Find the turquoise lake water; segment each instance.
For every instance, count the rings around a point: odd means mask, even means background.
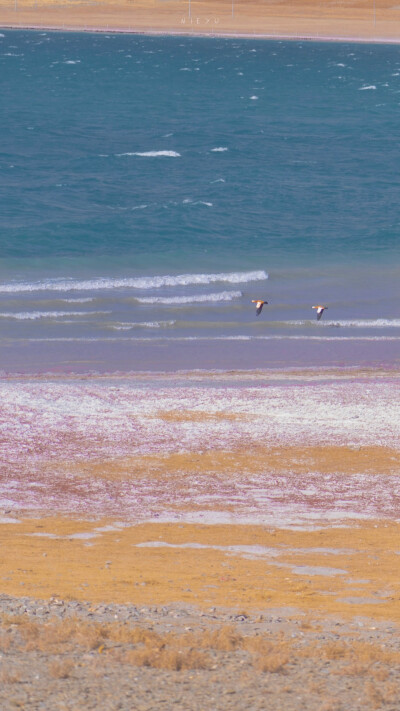
[[[0,32],[0,68],[3,124],[0,151],[0,369],[6,372],[77,372],[352,365],[398,365],[400,344],[399,191],[400,142],[398,136],[400,92],[400,54],[398,46],[15,31]],[[311,307],[321,303],[329,308],[318,323]],[[254,297],[269,301],[259,317],[255,317]]]

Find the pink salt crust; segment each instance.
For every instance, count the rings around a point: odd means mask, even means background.
[[[148,520],[253,523],[280,526],[308,526],[364,518],[400,519],[400,487],[397,476],[376,475],[373,471],[351,474],[322,474],[316,471],[303,475],[268,470],[257,473],[233,468],[229,475],[213,472],[201,474],[182,471],[169,477],[136,476],[131,478],[128,465],[117,482],[85,473],[85,462],[152,454],[166,455],[175,452],[199,453],[210,450],[246,450],[256,445],[287,446],[345,445],[355,447],[376,445],[398,448],[400,439],[399,382],[397,378],[358,380],[305,381],[287,384],[265,383],[239,386],[191,384],[190,380],[166,386],[155,381],[143,385],[123,377],[111,381],[106,379],[56,381],[31,379],[0,381],[1,398],[0,425],[2,433],[0,472],[0,508],[33,512],[73,513],[88,516],[117,516],[131,522]]]

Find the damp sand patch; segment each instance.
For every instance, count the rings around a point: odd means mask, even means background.
[[[314,531],[292,531],[259,526],[159,524],[123,525],[119,518],[117,526],[111,519],[84,521],[73,518],[21,519],[19,527],[9,523],[0,525],[0,580],[3,592],[8,595],[25,595],[45,599],[52,596],[103,603],[107,602],[161,605],[176,603],[194,604],[199,607],[224,606],[229,599],[232,608],[250,609],[295,608],[308,612],[349,616],[370,615],[382,619],[400,621],[397,542],[400,532],[400,524],[380,522]],[[349,598],[360,598],[359,605],[346,603]]]

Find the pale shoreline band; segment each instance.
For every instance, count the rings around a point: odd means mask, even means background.
[[[349,4],[315,2],[291,4],[286,1],[282,3],[273,2],[267,6],[256,3],[245,3],[241,0],[225,2],[176,2],[138,2],[126,3],[99,2],[92,5],[79,4],[71,5],[48,1],[41,3],[15,0],[11,2],[0,1],[0,28],[5,29],[25,29],[55,31],[76,31],[126,33],[152,35],[165,35],[262,39],[278,39],[308,41],[398,43],[400,39],[400,12],[397,6],[387,4],[384,0],[356,1]]]
[[[57,26],[50,25],[12,24],[0,24],[0,30],[20,30],[58,32],[81,32],[97,34],[129,34],[154,37],[171,36],[233,39],[276,40],[313,42],[317,41],[337,43],[344,42],[367,44],[371,43],[396,45],[400,43],[400,37],[363,37],[315,35],[285,34],[245,33],[240,32],[234,33],[223,32],[205,33],[174,30],[170,32],[162,30],[110,27],[104,28],[100,27],[67,25]]]

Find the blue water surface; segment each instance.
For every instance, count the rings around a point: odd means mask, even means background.
[[[0,319],[10,352],[27,339],[133,337],[139,327],[150,338],[173,338],[252,337],[252,329],[273,326],[275,336],[314,333],[305,322],[315,317],[310,310],[314,300],[329,302],[329,314],[348,336],[379,334],[400,337],[399,308],[399,146],[400,56],[398,46],[382,45],[37,32],[3,30],[0,40],[2,131],[0,150]],[[265,278],[211,280],[200,286],[191,280],[143,291],[117,279],[187,274],[251,274],[255,271],[265,272]],[[268,321],[247,322],[251,297],[269,297]],[[73,291],[65,289],[63,304],[51,287],[52,280],[75,280]],[[364,362],[360,355],[329,356],[326,362]],[[224,293],[228,289],[236,295],[215,297],[201,305],[190,298]],[[97,278],[112,280],[106,290],[92,284]],[[299,361],[281,353],[278,358],[280,365]],[[151,305],[134,298],[161,297]],[[161,301],[172,297],[182,299],[177,305]],[[397,361],[397,351],[390,350],[389,361]],[[66,296],[93,301],[68,302]],[[144,364],[133,359],[133,369]]]

